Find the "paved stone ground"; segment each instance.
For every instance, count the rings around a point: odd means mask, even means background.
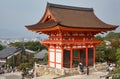
[[[100,75],[101,76],[106,74],[106,72],[102,72],[98,71],[100,72],[95,72],[88,74],[90,75],[83,74],[85,75],[76,75],[67,77],[59,78],[57,79],[100,79]]]
[[[13,72],[15,73],[11,72],[13,73],[0,74],[0,79],[22,79],[21,72]]]
[[[0,75],[0,79],[6,79],[4,75]]]

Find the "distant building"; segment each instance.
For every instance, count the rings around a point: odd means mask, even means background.
[[[38,53],[34,55],[34,58],[39,60],[42,61],[46,53],[48,53],[48,51],[44,49],[45,50],[42,50]]]
[[[27,49],[25,49],[25,52],[28,60],[32,58],[33,58],[33,57],[35,53],[34,51]]]
[[[9,47],[7,48],[6,48],[1,51],[0,52],[0,66],[2,66],[8,62],[12,57],[18,55],[21,51],[22,50],[15,48],[17,47]],[[13,60],[13,62],[14,62],[14,61]]]

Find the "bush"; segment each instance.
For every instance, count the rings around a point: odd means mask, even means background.
[[[48,63],[48,53],[45,53],[43,60],[43,63],[46,64]]]

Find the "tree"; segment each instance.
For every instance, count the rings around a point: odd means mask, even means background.
[[[0,43],[0,50],[2,50],[4,48]]]
[[[117,66],[117,68],[113,71],[109,73],[111,74],[115,74],[120,73],[120,48],[118,48],[116,54]],[[120,79],[118,77],[116,78],[112,78],[115,79]]]
[[[105,60],[105,42],[102,41],[102,43],[96,47],[96,61],[99,62],[104,62]]]
[[[120,48],[120,41],[117,39],[111,39],[111,43],[112,47],[114,47],[117,51],[117,48]]]
[[[43,49],[48,49],[43,45],[39,43],[41,42],[37,42],[29,41],[30,42],[26,42],[22,43],[24,42],[18,42],[12,43],[9,45],[23,49],[25,48],[28,49],[35,51],[39,51]]]
[[[116,49],[114,48],[106,48],[105,51],[105,60],[108,62],[112,62],[116,63]]]
[[[115,47],[107,48],[106,47],[105,43],[103,41],[102,44],[97,46],[96,51],[96,61],[98,62],[102,62],[107,61],[108,62],[112,62],[116,63],[116,48]]]
[[[118,66],[120,67],[120,48],[117,49],[116,57]]]
[[[103,41],[104,39],[102,36],[98,35],[96,37],[95,35],[95,40]]]
[[[109,40],[114,39],[120,39],[120,33],[110,32],[110,33],[106,35],[105,39]]]
[[[25,76],[27,74],[29,69],[33,68],[35,60],[36,59],[30,59],[28,62],[22,63],[17,67],[19,71],[20,69],[23,73]]]
[[[11,43],[8,45],[16,47],[21,48],[23,47],[23,43],[21,42],[14,42],[16,43]]]
[[[45,53],[43,60],[44,64],[47,64],[48,60],[48,53]]]

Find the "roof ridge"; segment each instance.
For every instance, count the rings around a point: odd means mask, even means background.
[[[65,6],[67,5],[56,4],[47,2],[47,6],[50,7],[61,8],[66,9],[79,10],[92,11],[93,11],[93,8],[87,8],[74,6],[67,6],[69,5]]]

